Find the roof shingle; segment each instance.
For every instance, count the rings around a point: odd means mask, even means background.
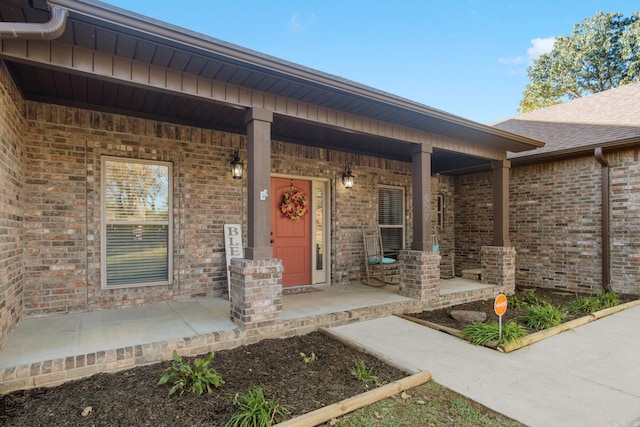
[[[518,153],[509,153],[509,158],[518,158],[582,151],[602,145],[615,145],[616,141],[625,142],[636,137],[640,142],[640,82],[625,85],[606,91],[513,117],[490,125],[496,128],[537,139],[545,142],[545,147]]]

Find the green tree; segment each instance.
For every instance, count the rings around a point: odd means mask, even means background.
[[[598,12],[594,17],[586,19],[580,24],[576,24],[571,35],[566,35],[556,39],[553,50],[549,53],[541,55],[527,70],[530,82],[525,88],[519,108],[519,113],[524,113],[623,85],[640,80],[640,11],[627,17],[619,13],[606,13]]]

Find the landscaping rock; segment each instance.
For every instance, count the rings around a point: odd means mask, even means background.
[[[449,315],[455,320],[467,323],[476,322],[485,322],[487,318],[487,314],[481,311],[459,310],[452,310]]]

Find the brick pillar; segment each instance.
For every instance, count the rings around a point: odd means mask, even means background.
[[[515,293],[515,278],[516,250],[512,247],[490,246],[483,246],[481,251],[482,263],[481,283],[499,286],[501,288],[500,292],[510,294]]]
[[[280,259],[266,259],[252,260],[234,257],[231,261],[231,287],[230,302],[231,320],[237,325],[245,330],[267,327],[273,327],[279,325],[282,320],[282,277],[283,267]]]
[[[402,250],[399,255],[400,277],[399,294],[410,298],[419,299],[425,308],[433,305],[438,301],[440,294],[440,261],[441,257],[438,252],[430,251]]]

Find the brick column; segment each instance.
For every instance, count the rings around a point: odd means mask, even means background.
[[[244,330],[278,326],[282,320],[282,277],[283,267],[280,259],[267,259],[251,260],[234,257],[231,261],[231,287],[230,302],[231,320]]]
[[[481,252],[482,264],[481,283],[499,286],[502,293],[513,294],[515,291],[515,278],[516,250],[512,247],[488,246],[483,246]]]
[[[425,308],[433,305],[438,301],[440,294],[440,261],[441,257],[438,252],[430,251],[402,250],[399,255],[400,277],[399,294],[410,298],[419,299]]]

